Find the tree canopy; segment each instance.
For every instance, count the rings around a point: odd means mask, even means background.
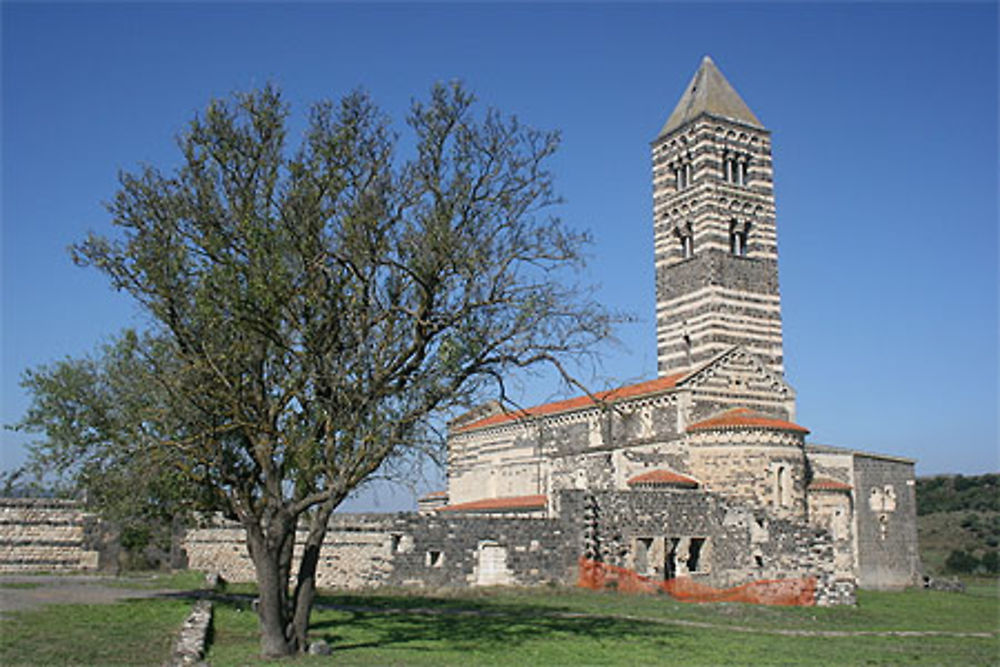
[[[412,103],[406,152],[386,117],[363,91],[313,106],[303,138],[293,150],[287,142],[289,108],[274,87],[213,101],[178,138],[183,162],[168,174],[150,165],[120,176],[121,188],[109,206],[116,236],[91,235],[72,250],[76,261],[105,273],[114,288],[128,293],[149,317],[149,331],[125,335],[106,348],[100,360],[70,360],[25,376],[36,402],[23,425],[47,433],[37,450],[79,459],[76,470],[115,469],[128,460],[148,461],[179,476],[175,487],[227,512],[244,526],[260,589],[261,650],[269,656],[304,650],[319,551],[331,512],[348,494],[394,456],[416,448],[441,445],[434,421],[503,390],[503,378],[514,370],[563,365],[609,336],[613,317],[567,279],[567,269],[581,266],[585,237],[551,214],[558,201],[546,163],[558,146],[557,133],[538,131],[492,109],[477,112],[472,96],[459,85],[437,85],[425,101]],[[296,526],[309,530],[292,591],[288,590]]]

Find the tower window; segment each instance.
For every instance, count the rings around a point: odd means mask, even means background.
[[[679,191],[690,187],[692,180],[692,166],[689,159],[684,159],[673,164],[673,171],[677,190]]]
[[[740,155],[728,152],[724,155],[723,162],[723,176],[725,181],[737,185],[746,185],[748,182],[747,172],[748,166],[748,158],[744,155]]]
[[[743,221],[733,220],[730,225],[730,251],[733,256],[744,257],[747,255],[747,245],[749,226],[747,222]]]
[[[681,245],[682,255],[685,259],[689,258],[693,256],[693,238],[689,235],[681,237]]]
[[[693,226],[690,221],[685,221],[679,224],[675,229],[679,242],[679,247],[682,258],[686,259],[692,257],[694,253],[693,238]]]
[[[678,191],[686,189],[690,183],[690,164],[681,164],[675,167],[674,172],[676,184],[676,187]]]

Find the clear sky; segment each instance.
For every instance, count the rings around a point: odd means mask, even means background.
[[[650,379],[656,372],[649,146],[704,55],[708,53],[773,136],[787,378],[798,392],[798,422],[812,429],[811,441],[916,457],[918,474],[998,470],[998,233],[998,20],[996,4],[435,4],[27,4],[4,2],[2,20],[2,423],[16,422],[28,403],[17,382],[25,368],[88,352],[109,335],[138,321],[131,305],[96,272],[72,266],[66,248],[90,231],[110,232],[103,203],[115,194],[117,172],[147,162],[166,167],[178,161],[174,137],[209,99],[273,82],[283,88],[300,125],[308,103],[363,87],[396,119],[435,82],[461,79],[484,101],[541,128],[562,130],[563,147],[553,164],[565,219],[595,235],[587,274],[609,306],[634,313],[640,321],[619,330],[620,345],[608,351],[600,383]],[[5,470],[22,462],[24,437],[4,431],[0,452]],[[410,495],[383,491],[351,505],[381,509],[409,506]],[[526,386],[525,401],[554,399],[554,382]]]

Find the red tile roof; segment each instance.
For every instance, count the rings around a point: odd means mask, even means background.
[[[764,428],[798,432],[804,434],[809,433],[808,429],[791,422],[766,416],[746,408],[736,408],[727,411],[717,416],[698,422],[687,427],[688,431],[702,430],[725,429]]]
[[[633,477],[627,481],[627,485],[644,484],[666,485],[673,486],[695,487],[700,486],[698,482],[692,478],[670,471],[661,469],[657,469]]]
[[[447,497],[447,491],[441,490],[437,491],[429,492],[419,500],[425,500],[443,498]]]
[[[546,508],[547,500],[547,495],[529,495],[513,497],[492,498],[445,506],[437,509],[438,512],[445,511],[523,511],[540,510]]]
[[[834,491],[849,491],[853,488],[849,484],[830,478],[814,478],[812,482],[809,485],[809,490]]]
[[[548,403],[530,408],[496,414],[456,428],[459,433],[529,418],[561,413],[593,406],[598,401],[605,402],[616,401],[655,393],[675,387],[678,381],[689,373],[683,372],[653,380],[596,393],[592,396],[581,396],[570,399]]]

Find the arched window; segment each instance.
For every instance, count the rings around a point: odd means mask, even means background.
[[[732,255],[742,257],[747,256],[747,246],[749,227],[749,222],[733,219],[730,224],[730,250]]]
[[[694,255],[693,226],[690,221],[685,221],[677,226],[675,230],[678,237],[680,252],[683,259],[688,259]]]
[[[680,191],[692,186],[692,179],[693,171],[691,154],[687,153],[682,153],[671,165],[675,181],[676,190]]]
[[[783,465],[779,465],[775,471],[775,478],[774,497],[775,505],[779,507],[788,507],[791,503],[791,491],[790,476],[788,468]]]
[[[748,164],[749,160],[748,156],[728,151],[723,155],[723,177],[726,182],[741,186],[748,184]]]

